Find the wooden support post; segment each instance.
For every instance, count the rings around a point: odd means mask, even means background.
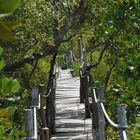
[[[41,113],[39,113],[42,125],[42,127],[47,127],[47,123],[45,117],[45,113],[43,107],[43,89],[44,85],[40,85],[39,87],[39,91],[41,100],[40,103],[40,107],[39,112]]]
[[[88,77],[89,73],[87,71],[86,74],[84,78],[84,80],[85,80],[83,84],[84,86],[85,102],[85,116],[86,118],[90,118],[91,117],[90,114],[90,110],[89,97],[89,90],[88,92],[89,88],[89,80],[88,82],[89,76]]]
[[[38,108],[39,110],[40,106],[40,95],[38,91],[38,88],[33,88],[32,91],[32,106]]]
[[[24,115],[25,129],[26,136],[25,137],[26,140],[33,140],[34,136],[34,127],[33,122],[34,124],[33,117],[33,113],[32,109],[25,109],[24,111]]]
[[[49,140],[49,128],[47,127],[43,127],[45,128],[41,128],[41,140]]]
[[[34,135],[35,139],[37,139],[38,135],[37,136],[38,131],[37,133],[38,130],[37,125],[37,107],[39,110],[40,106],[40,96],[38,90],[38,88],[33,88],[32,93],[32,105],[33,119]]]
[[[79,74],[80,76],[80,103],[84,103],[85,98],[84,87],[84,77],[82,75],[81,69],[79,73],[81,74]]]
[[[120,104],[118,107],[118,123],[120,127],[119,130],[120,128],[119,132],[120,130],[120,140],[125,140],[126,137],[127,139],[127,132],[128,134],[127,129],[128,127],[126,115],[126,105],[124,104]],[[126,133],[123,133],[124,132]]]
[[[99,136],[98,131],[99,131],[98,116],[98,110],[97,103],[95,102],[93,90],[96,90],[96,85],[95,81],[93,81],[91,74],[90,76],[90,82],[91,86],[92,98],[92,130],[93,140],[99,140]]]
[[[52,134],[54,134],[56,130],[55,120],[55,116],[56,110],[54,109],[56,109],[55,105],[56,107],[55,102],[55,100],[56,96],[55,98],[56,94],[56,78],[54,74],[53,78],[53,82],[52,95],[52,108],[51,106],[52,112],[52,119],[51,117],[52,121],[51,120],[52,124]]]
[[[105,102],[104,101],[105,87],[104,86],[100,86],[99,88],[98,95],[98,110],[99,124],[99,136],[100,140],[105,140],[105,120],[103,111],[101,106],[101,102]]]
[[[81,37],[78,37],[78,47],[79,53],[79,57],[82,63],[82,54],[81,41]]]

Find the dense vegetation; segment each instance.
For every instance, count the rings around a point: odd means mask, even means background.
[[[77,60],[74,65],[75,74],[78,74],[80,63],[78,60],[78,48],[77,39],[81,35],[87,46],[88,60],[92,74],[95,80],[98,80],[98,84],[104,84],[106,88],[106,103],[108,111],[114,120],[116,119],[115,111],[116,105],[122,102],[128,104],[127,113],[129,128],[129,136],[131,140],[138,140],[140,136],[140,54],[140,35],[139,37],[140,25],[139,21],[140,19],[140,4],[139,0],[73,0],[69,1],[65,0],[28,0],[7,0],[7,2],[0,0],[0,71],[0,139],[5,140],[18,140],[24,138],[23,117],[23,109],[29,107],[32,87],[39,86],[40,84],[44,84],[46,90],[48,83],[50,65],[50,61],[56,53],[58,62],[62,64],[62,56],[67,53],[69,49],[73,50],[77,58]],[[114,139],[116,135],[114,130],[110,128],[110,134]]]

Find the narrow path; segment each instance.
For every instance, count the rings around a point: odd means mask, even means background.
[[[53,136],[52,136],[51,140],[92,140],[91,127],[91,119],[84,119],[84,106],[83,104],[79,104],[79,88],[80,84],[79,77],[72,77],[72,76],[69,69],[65,70],[58,69],[61,74],[60,74],[58,79],[57,79],[56,98],[56,134]]]

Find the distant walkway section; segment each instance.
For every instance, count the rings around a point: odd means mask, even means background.
[[[85,120],[84,108],[84,104],[80,104],[79,101],[79,92],[80,82],[79,77],[72,77],[71,72],[70,74],[70,69],[64,70],[63,71],[60,67],[59,69],[59,75],[57,80],[56,95],[56,134],[52,136],[51,140],[91,140],[93,139],[91,131],[92,130],[91,125],[92,124],[91,119],[87,119]]]

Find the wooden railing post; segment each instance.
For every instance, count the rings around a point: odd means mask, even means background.
[[[40,112],[40,117],[42,124],[42,128],[40,130],[41,140],[49,140],[49,128],[47,127],[46,118],[45,120],[45,115],[43,107],[43,102],[42,104],[43,98],[43,89],[44,85],[41,84],[39,87],[39,92],[41,96],[41,104],[39,112]]]
[[[82,62],[82,52],[81,41],[81,37],[78,37],[78,48],[80,61]]]
[[[43,127],[45,128],[41,128],[41,140],[49,140],[49,128],[47,127]]]
[[[94,90],[96,89],[96,85],[95,81],[93,81],[92,86],[92,93],[93,91],[92,96],[92,109],[93,107],[92,112],[92,126],[93,140],[99,140],[99,126],[98,121],[99,123],[98,113],[98,109],[97,104],[94,97]]]
[[[80,103],[84,103],[85,99],[84,86],[84,76],[82,76],[82,71],[80,70],[79,74],[80,72]]]
[[[127,127],[128,127],[126,115],[126,105],[124,104],[120,104],[118,107],[118,120],[120,135],[120,140],[125,140],[124,137],[127,138]]]
[[[104,86],[100,86],[98,92],[98,111],[99,125],[99,136],[100,140],[105,140],[105,120],[103,111],[100,103],[103,102],[104,102],[105,87]]]
[[[40,95],[38,89],[39,88],[33,88],[32,91],[32,107],[35,107],[39,109],[40,107]]]
[[[47,127],[47,123],[45,117],[45,113],[43,107],[43,89],[44,85],[40,84],[39,89],[40,96],[41,100],[39,112],[40,112],[39,116],[40,114],[41,124],[42,122],[42,127]]]
[[[38,139],[38,133],[37,120],[37,109],[40,109],[40,95],[38,91],[38,88],[33,88],[32,91],[32,106],[33,116],[33,120],[34,134],[35,139]]]
[[[25,131],[26,134],[25,137],[26,140],[33,140],[34,136],[34,127],[33,122],[34,124],[33,117],[33,113],[32,109],[25,109],[24,112],[24,117]]]

